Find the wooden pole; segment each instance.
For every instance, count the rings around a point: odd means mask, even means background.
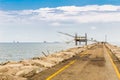
[[[43,52],[42,52],[45,57],[47,57],[47,55]]]

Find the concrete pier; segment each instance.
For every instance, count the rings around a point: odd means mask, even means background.
[[[108,44],[98,43],[100,44],[96,44],[88,49],[84,50],[86,51],[81,52],[74,57],[69,59],[69,60],[63,63],[58,65],[53,68],[46,70],[34,76],[29,78],[29,79],[34,80],[120,80],[120,76],[119,71],[117,67],[116,63],[114,63],[114,59],[112,58],[110,54],[112,54],[108,48]]]

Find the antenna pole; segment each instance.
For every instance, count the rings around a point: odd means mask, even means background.
[[[87,33],[85,33],[85,45],[87,45]]]

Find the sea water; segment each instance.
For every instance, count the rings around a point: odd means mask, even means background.
[[[43,52],[47,55],[53,53],[63,50],[73,47],[74,47],[74,44],[57,43],[0,43],[0,64],[1,62],[12,61],[17,61],[27,59],[31,59],[29,58],[44,56],[42,53]]]

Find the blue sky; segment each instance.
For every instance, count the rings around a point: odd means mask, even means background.
[[[120,8],[120,0],[0,0],[0,42],[11,42],[15,41],[26,42],[36,42],[51,41],[49,42],[56,41],[62,41],[71,40],[71,38],[57,33],[59,31],[68,33],[74,35],[76,32],[80,35],[84,35],[84,33],[88,33],[89,38],[93,37],[95,39],[103,41],[106,34],[108,37],[109,41],[114,42],[120,42],[120,38],[118,34],[120,34]]]
[[[78,6],[93,5],[104,5],[108,4],[111,5],[109,4],[114,5],[120,5],[120,0],[0,0],[0,5],[1,9],[10,10],[14,10],[29,9],[34,9],[46,7],[51,7],[66,6],[72,6],[70,5]]]

